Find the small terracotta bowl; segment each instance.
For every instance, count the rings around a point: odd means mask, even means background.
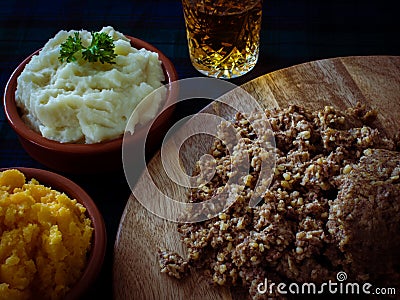
[[[90,252],[88,254],[88,259],[87,264],[80,279],[78,281],[75,286],[73,286],[64,299],[80,299],[92,286],[101,270],[103,263],[106,251],[107,238],[105,224],[102,216],[92,199],[83,189],[69,179],[55,173],[45,170],[30,168],[14,167],[16,168],[4,168],[0,169],[2,171],[9,169],[18,169],[24,174],[27,180],[34,178],[39,181],[40,184],[51,188],[60,192],[64,192],[70,199],[75,199],[85,207],[87,215],[90,219],[94,228]]]
[[[92,144],[59,143],[59,142],[47,139],[27,126],[23,121],[15,101],[15,93],[17,85],[17,79],[31,58],[39,53],[39,49],[26,58],[15,70],[12,74],[6,86],[4,96],[4,107],[6,116],[10,125],[17,134],[20,142],[22,146],[31,157],[49,168],[59,171],[70,173],[94,173],[110,171],[114,171],[122,168],[122,137],[109,141]],[[146,126],[138,128],[133,135],[131,142],[145,138],[149,145],[149,149],[157,147],[157,142],[161,140],[166,131],[168,123],[173,112],[177,91],[175,91],[174,85],[168,85],[167,98],[161,111],[153,123],[148,136],[146,136],[147,131]],[[150,44],[139,39],[127,36],[130,40],[132,46],[138,49],[144,48],[157,53],[161,62],[165,77],[165,85],[177,80],[177,73],[175,68],[171,61],[159,50]]]

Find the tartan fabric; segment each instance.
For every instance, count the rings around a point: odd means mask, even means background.
[[[400,47],[398,14],[393,1],[351,0],[320,1],[302,0],[265,0],[263,6],[263,20],[259,61],[254,70],[242,77],[231,81],[237,85],[266,73],[282,68],[308,61],[325,58],[354,55],[400,55]],[[25,57],[40,47],[60,29],[76,29],[99,30],[102,26],[111,25],[120,32],[143,39],[163,51],[173,62],[180,78],[201,76],[191,65],[188,55],[182,8],[180,0],[173,1],[149,0],[145,1],[131,0],[90,0],[86,1],[78,0],[8,0],[0,2],[0,81],[2,98],[5,85],[12,72]],[[67,175],[84,188],[95,200],[106,221],[108,236],[108,250],[104,267],[98,283],[88,298],[112,298],[111,278],[112,258],[112,249],[120,218],[130,192],[122,173],[110,174],[109,183],[101,176]],[[19,144],[17,137],[5,120],[4,110],[0,108],[0,167],[20,166],[46,168],[29,157]],[[179,105],[175,118],[198,111],[205,104],[191,105]]]

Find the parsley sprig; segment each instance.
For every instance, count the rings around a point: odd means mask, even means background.
[[[83,59],[89,62],[95,62],[99,61],[104,64],[105,63],[116,64],[113,60],[117,55],[114,51],[115,46],[113,40],[107,33],[103,32],[91,32],[92,38],[91,44],[87,47],[83,47],[81,39],[78,32],[75,32],[73,36],[69,36],[65,42],[60,46],[60,56],[57,58],[62,62],[73,62],[77,61],[76,53],[80,52]]]

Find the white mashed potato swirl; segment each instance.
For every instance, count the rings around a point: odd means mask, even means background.
[[[146,105],[134,113],[139,114],[133,117],[136,123],[143,124],[154,118],[164,98],[166,90],[163,86],[164,74],[157,54],[144,49],[136,49],[132,47],[129,40],[122,34],[107,26],[100,31],[105,32],[114,39],[116,57],[113,64],[91,63],[81,59],[76,62],[66,63],[61,63],[58,58],[61,44],[76,31],[61,31],[53,38],[48,41],[38,55],[34,55],[18,78],[16,94],[16,103],[22,109],[24,121],[35,130],[39,132],[46,138],[64,143],[95,143],[116,138],[122,135],[134,109],[142,99],[155,90],[158,95],[151,97],[151,101],[146,101]],[[83,46],[89,45],[91,41],[91,34],[86,30],[79,31]]]

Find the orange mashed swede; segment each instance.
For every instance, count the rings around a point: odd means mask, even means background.
[[[80,277],[87,262],[87,256],[93,231],[91,221],[85,214],[86,208],[75,200],[60,192],[40,184],[35,178],[27,181],[23,173],[15,169],[0,172],[0,299],[61,299]]]

